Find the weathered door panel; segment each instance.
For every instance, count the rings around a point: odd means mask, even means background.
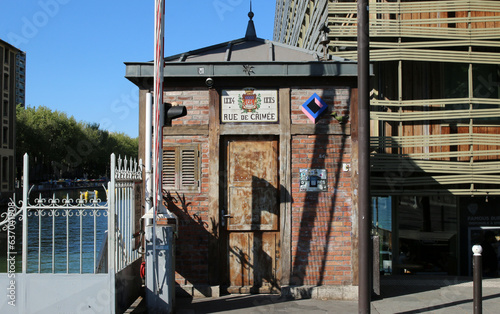
[[[244,140],[242,141],[229,141],[228,146],[228,212],[229,218],[227,222],[228,230],[277,230],[278,226],[278,182],[277,173],[278,169],[277,150],[277,142],[274,140],[265,141],[253,140]]]
[[[254,233],[246,232],[244,233],[231,233],[229,237],[229,252],[230,278],[231,286],[249,286],[253,281],[253,264],[254,260],[253,251],[250,246],[254,243],[253,234]]]
[[[228,290],[232,293],[270,292],[279,287],[280,271],[279,253],[280,243],[280,237],[279,232],[231,232],[229,238],[229,263],[230,267],[229,272],[230,286]]]
[[[228,221],[228,230],[277,230],[278,226],[278,222],[276,210],[278,208],[277,203],[277,192],[273,187],[269,188],[251,187],[231,187],[229,191],[229,200],[228,213],[230,217]]]
[[[279,286],[279,276],[280,272],[279,259],[280,236],[279,225],[278,154],[277,141],[273,139],[266,140],[240,139],[226,140],[227,156],[226,208],[222,212],[228,235],[228,267],[230,286],[230,292],[248,293],[249,292],[270,291]]]

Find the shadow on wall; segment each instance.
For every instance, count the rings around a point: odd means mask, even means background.
[[[221,263],[233,263],[231,273],[222,276],[220,284],[224,285],[228,283],[238,286],[244,287],[242,291],[246,293],[259,293],[264,286],[273,291],[280,290],[279,283],[281,269],[279,263],[279,244],[280,238],[279,231],[265,230],[269,227],[266,223],[271,216],[267,209],[266,201],[270,196],[280,192],[264,179],[252,177],[251,194],[249,203],[251,211],[251,232],[236,232],[233,241],[228,243],[228,260]],[[186,201],[185,195],[176,194],[165,192],[163,198],[168,209],[178,217],[179,225],[179,236],[176,240],[176,273],[183,277],[176,280],[177,284],[184,286],[189,286],[205,295],[209,296],[209,262],[208,258],[209,242],[215,237],[218,242],[221,238],[219,234],[211,235],[208,231],[207,219],[198,213],[189,210],[190,203]],[[181,296],[191,296],[185,289],[177,289],[178,293],[184,291]],[[267,197],[258,197],[263,190]],[[213,230],[220,232],[218,226],[214,225]],[[278,218],[275,223],[280,223]],[[226,267],[221,265],[222,270]]]
[[[338,220],[344,222],[346,218],[350,221],[350,217],[342,217],[334,215],[336,210],[335,205],[337,201],[342,167],[343,156],[345,151],[347,134],[345,135],[346,124],[341,124],[341,135],[340,151],[332,153],[336,156],[336,166],[333,181],[334,179],[333,194],[328,193],[329,197],[323,196],[318,192],[313,192],[309,191],[305,193],[304,204],[301,211],[300,224],[298,234],[297,246],[295,254],[292,258],[292,274],[290,282],[291,285],[315,285],[319,286],[324,284],[326,275],[329,281],[334,280],[335,269],[331,270],[331,266],[326,267],[331,253],[331,240],[333,237],[333,221]],[[327,154],[325,145],[329,145],[329,139],[333,136],[329,135],[316,135],[313,150],[313,159],[311,163],[311,168],[328,168],[325,158],[317,158],[322,154]],[[338,260],[333,263],[343,264],[342,257]],[[351,236],[351,231],[346,232],[349,239]]]
[[[251,189],[240,188],[242,194],[238,195],[242,203],[234,204],[231,219],[227,221],[229,258],[228,262],[230,290],[245,293],[274,292],[279,291],[281,274],[280,259],[279,205],[278,200],[279,191],[273,184],[262,178],[251,176]]]
[[[176,262],[175,267],[177,272],[183,279],[176,278],[176,285],[192,285],[194,290],[209,294],[206,290],[208,285],[208,249],[209,241],[212,236],[207,230],[208,224],[198,212],[189,212],[188,208],[191,203],[187,202],[185,196],[178,193],[174,196],[169,192],[164,191],[163,200],[166,207],[178,217],[179,228],[178,232],[179,236],[176,239],[176,253],[175,251]],[[177,293],[183,291],[177,288]],[[217,228],[212,229],[217,231]],[[191,296],[186,293],[186,296]]]

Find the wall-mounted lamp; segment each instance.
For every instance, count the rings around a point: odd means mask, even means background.
[[[209,77],[210,78],[207,78],[205,82],[207,86],[207,87],[212,88],[214,84],[214,80],[213,79]]]

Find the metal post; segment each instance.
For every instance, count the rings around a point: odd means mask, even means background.
[[[369,44],[368,5],[367,0],[358,0],[357,12],[358,18],[358,108],[358,128],[359,158],[358,165],[359,191],[358,198],[359,214],[358,218],[359,238],[359,284],[358,309],[359,313],[370,313],[371,307],[371,298],[372,286],[371,282],[372,264],[372,260],[371,225],[372,221],[371,217],[370,202],[370,157],[369,150],[370,128],[369,103]]]
[[[163,94],[164,52],[164,16],[165,4],[164,0],[156,0],[155,9],[155,45],[154,68],[154,105],[153,109],[154,117],[154,142],[155,148],[153,151],[153,166],[155,175],[153,183],[154,207],[155,215],[157,214],[158,208],[158,204],[161,204],[162,198],[162,183],[161,179],[162,159],[163,123],[162,119],[163,111]]]
[[[108,184],[108,235],[108,275],[110,279],[110,285],[109,290],[111,298],[110,302],[110,307],[113,314],[115,313],[115,304],[114,300],[115,292],[115,281],[116,259],[116,215],[115,211],[116,201],[115,197],[116,181],[116,157],[114,153],[112,153],[110,159],[111,166],[110,173],[110,181]]]
[[[152,94],[147,92],[146,97],[146,116],[145,129],[146,127],[145,136],[145,193],[145,213],[150,214],[152,209],[152,160],[151,151],[152,153]]]
[[[474,245],[472,249],[473,255],[473,314],[482,314],[482,257],[481,255],[482,251],[482,247],[479,245]]]
[[[23,190],[22,217],[23,221],[22,230],[22,273],[26,274],[27,269],[28,239],[28,228],[27,207],[28,203],[29,199],[28,200],[29,178],[29,158],[26,152],[23,157]]]
[[[157,216],[162,200],[162,180],[161,176],[162,160],[163,130],[162,114],[163,100],[164,44],[164,24],[165,0],[155,0],[155,44],[154,67],[154,106],[153,110],[154,114],[154,142],[155,148],[153,152],[154,167],[153,196],[154,207],[153,214],[153,230],[152,234],[153,248],[153,282],[152,282],[155,295],[158,295],[159,291],[157,258],[158,259],[156,247],[157,237],[156,231],[157,225]]]

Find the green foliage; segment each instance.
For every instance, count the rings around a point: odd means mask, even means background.
[[[23,155],[27,152],[30,157],[30,180],[41,180],[82,177],[86,174],[90,179],[108,175],[111,152],[123,156],[138,157],[138,139],[130,137],[122,133],[113,133],[99,129],[99,124],[78,122],[73,117],[69,117],[63,112],[53,111],[46,107],[28,108],[17,106],[16,111],[17,124],[16,129],[16,153],[17,165],[21,167]]]

